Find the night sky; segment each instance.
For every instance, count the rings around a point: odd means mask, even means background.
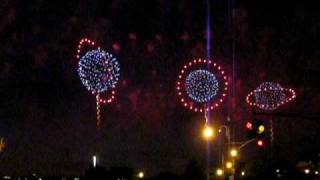
[[[0,0],[0,136],[7,140],[7,146],[4,152],[0,154],[0,172],[12,174],[28,174],[35,172],[42,174],[83,174],[90,164],[92,154],[98,154],[99,163],[106,167],[117,166],[130,166],[154,174],[163,171],[183,172],[189,160],[194,158],[204,160],[205,145],[200,136],[200,130],[204,122],[203,114],[190,112],[182,106],[178,99],[175,89],[175,84],[179,71],[183,64],[193,59],[206,57],[206,1],[185,0],[181,1],[161,0],[102,0],[90,1],[80,0],[56,1],[34,0],[29,1],[9,0]],[[296,90],[297,99],[273,112],[274,116],[277,142],[281,145],[280,151],[293,161],[308,160],[318,156],[320,132],[319,92],[320,54],[319,46],[320,12],[310,4],[274,4],[270,1],[251,1],[211,0],[212,47],[211,56],[225,68],[229,76],[231,87],[227,100],[221,108],[212,112],[212,120],[218,124],[225,124],[228,114],[232,120],[232,135],[235,140],[245,140],[243,127],[245,122],[253,117],[253,109],[245,103],[246,95],[264,81],[273,81]],[[121,75],[117,90],[115,102],[102,107],[102,126],[99,132],[96,127],[95,97],[82,85],[77,73],[76,45],[83,36],[93,39],[117,57],[121,67]],[[232,81],[232,68],[234,64],[234,81]],[[267,120],[271,116],[262,116]]]

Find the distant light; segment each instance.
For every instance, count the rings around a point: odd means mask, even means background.
[[[144,171],[143,173],[142,171],[138,173],[138,178],[142,179],[143,177],[144,179]]]
[[[237,157],[238,153],[239,152],[235,149],[231,149],[230,152],[231,157]]]
[[[119,52],[121,48],[119,43],[117,42],[116,42],[112,44],[112,47],[114,51]]]
[[[11,179],[11,177],[9,176],[4,176],[3,179]]]
[[[219,169],[216,170],[216,174],[217,176],[221,176],[225,173],[224,172],[223,170],[219,168]]]
[[[4,152],[5,146],[6,148],[6,143],[4,139],[4,138],[1,137],[0,140],[0,154],[3,150]]]
[[[162,40],[162,36],[160,34],[156,34],[155,37],[156,40],[161,41]]]
[[[136,40],[137,38],[137,37],[136,33],[132,32],[130,32],[129,35],[129,39],[132,40]]]
[[[319,171],[317,171],[313,172],[317,175],[319,174]]]
[[[278,169],[276,169],[276,172],[279,173],[281,171]]]
[[[309,174],[310,173],[310,169],[305,169],[304,172],[305,174]]]
[[[231,162],[227,162],[226,164],[226,168],[229,169],[231,169],[233,167],[233,163]]]
[[[97,158],[94,154],[93,159],[93,166],[95,169],[97,162]]]
[[[241,176],[245,176],[245,171],[242,171],[241,174]]]

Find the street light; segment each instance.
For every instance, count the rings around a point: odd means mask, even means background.
[[[207,125],[206,125],[202,132],[202,135],[204,139],[208,141],[209,140],[213,138],[214,134],[214,130],[211,126]]]
[[[138,174],[138,178],[140,179],[143,179],[144,177],[144,172],[140,171]]]
[[[304,172],[305,174],[309,174],[310,173],[310,169],[305,169]]]
[[[223,176],[224,172],[223,169],[219,168],[216,170],[216,175],[219,176]]]
[[[233,163],[231,162],[226,162],[226,168],[228,169],[232,169],[233,167]]]
[[[235,149],[231,149],[230,152],[230,156],[234,158],[238,156],[238,151]]]

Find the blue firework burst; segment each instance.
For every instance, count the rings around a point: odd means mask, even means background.
[[[87,89],[93,93],[99,93],[104,92],[110,89],[110,88],[114,88],[118,81],[120,74],[120,67],[118,62],[116,58],[109,53],[99,49],[88,51],[85,55],[80,58],[78,69],[78,73],[83,84]]]
[[[256,89],[255,94],[255,100],[259,107],[263,109],[269,109],[273,110],[280,106],[282,102],[284,102],[286,98],[286,94],[284,93],[283,89],[280,84],[275,83],[271,82],[264,82]]]
[[[219,90],[219,84],[217,79],[215,75],[207,70],[206,70],[201,69],[190,72],[186,78],[185,84],[185,88],[187,93],[190,98],[197,102],[204,103],[204,102],[208,102],[214,98],[217,94]]]

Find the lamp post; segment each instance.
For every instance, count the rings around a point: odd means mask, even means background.
[[[211,127],[207,122],[206,124],[202,131],[202,135],[203,139],[209,142],[215,137],[215,131],[213,127]],[[231,138],[230,131],[229,127],[225,125],[222,125],[218,127],[220,133],[222,129],[225,129],[225,131],[227,139],[228,143],[227,141],[228,149],[231,142]],[[228,169],[233,169],[234,167],[234,162],[229,162],[227,168]],[[225,173],[223,173],[223,169],[218,169],[216,174],[219,176],[221,176]],[[222,154],[222,162],[221,162],[223,166],[221,167],[224,167],[224,154]],[[208,178],[209,180],[209,175]],[[231,164],[231,168],[230,166]],[[232,171],[233,173],[233,170]]]
[[[226,167],[221,169],[216,169],[220,172],[218,174],[216,171],[216,175],[221,176],[225,173],[220,173],[225,171],[223,171],[223,169],[228,170],[232,173],[231,174],[228,179],[234,179],[234,175],[236,166],[235,161],[239,154],[239,151],[247,145],[256,140],[257,139],[253,139],[246,141],[243,142],[231,141],[231,133],[230,128],[226,125],[221,125],[217,127],[220,134],[224,128],[225,130],[225,135],[227,138],[227,143],[223,143],[228,145],[227,146],[228,151],[227,155],[232,158],[230,160],[225,163],[225,153],[222,153],[221,160],[222,166],[220,167]],[[208,143],[216,136],[214,128],[207,123],[206,124],[202,131],[202,135],[203,139],[207,141]],[[261,128],[261,132],[265,130]],[[234,145],[238,147],[233,147]],[[207,178],[209,179],[209,175]]]
[[[229,127],[225,125],[221,125],[219,128],[219,132],[223,127],[226,131],[226,135],[228,140],[228,145],[229,145],[231,141],[230,128]]]
[[[232,162],[228,161],[227,161],[225,165],[224,160],[224,154],[223,152],[221,159],[222,157],[222,162],[223,166],[224,166],[232,172],[230,176],[229,175],[229,179],[234,179],[235,166],[235,162],[234,158],[232,160]],[[225,128],[225,134],[227,138],[227,148],[229,152],[229,148],[231,143],[231,136],[230,129],[229,127],[225,125],[221,125],[220,127],[219,125],[219,132],[221,132],[221,129]],[[233,151],[233,154],[236,156],[231,156],[236,158],[237,152]]]
[[[225,132],[227,139],[228,142],[227,143],[228,149],[231,142],[230,128],[229,127],[225,125],[221,125],[220,127],[219,125],[219,131],[220,133],[222,128],[223,129],[224,127],[225,131]],[[222,164],[224,164],[224,156],[222,153]]]

